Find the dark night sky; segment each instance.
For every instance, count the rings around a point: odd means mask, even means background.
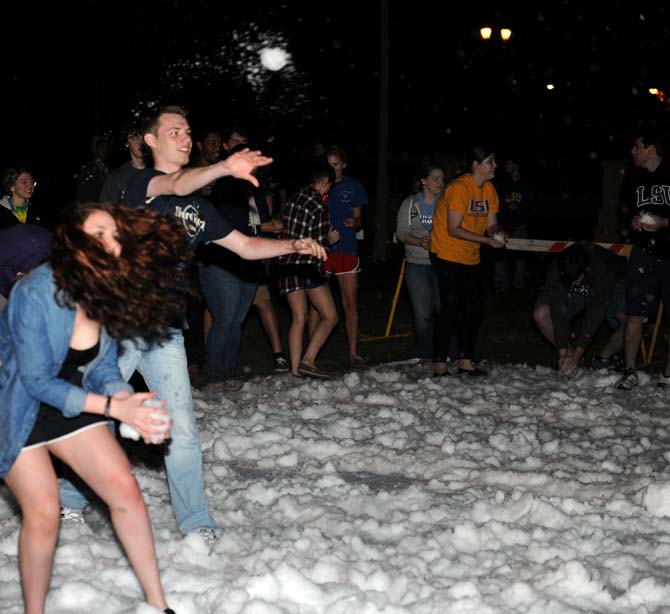
[[[379,1],[334,3],[209,1],[135,2],[122,0],[39,6],[28,1],[7,9],[3,47],[6,55],[3,99],[10,118],[1,158],[2,166],[19,160],[37,168],[38,176],[58,194],[67,190],[95,132],[107,131],[117,136],[148,101],[185,103],[190,110],[194,127],[243,121],[259,141],[267,129],[278,134],[278,147],[301,148],[319,136],[353,151],[360,168],[374,169],[377,137],[379,46]],[[576,0],[544,3],[549,6],[524,11],[513,3],[468,3],[402,2],[390,1],[390,147],[393,153],[461,152],[467,142],[487,140],[503,151],[516,151],[527,157],[562,155],[568,169],[609,157],[625,157],[633,125],[643,117],[665,124],[667,109],[646,91],[651,84],[670,87],[667,64],[670,23],[664,7],[626,0],[586,7]],[[250,87],[244,75],[242,45],[269,31],[282,33],[293,56],[293,72],[282,71],[265,80],[262,92]],[[513,28],[514,35],[504,48],[498,40],[480,41],[477,30],[485,23]],[[549,80],[558,86],[552,93],[544,88]],[[186,68],[200,58],[200,68]]]

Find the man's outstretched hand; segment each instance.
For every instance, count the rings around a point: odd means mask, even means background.
[[[222,164],[227,166],[231,176],[251,182],[254,186],[258,187],[259,183],[257,179],[253,174],[258,167],[265,166],[273,162],[272,158],[265,156],[259,151],[255,150],[251,150],[247,148],[233,154],[224,160]]]

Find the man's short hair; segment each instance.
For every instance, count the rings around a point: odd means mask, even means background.
[[[127,126],[125,132],[126,139],[129,139],[133,137],[143,137],[142,127],[134,124],[133,125]]]
[[[330,156],[337,156],[344,164],[348,164],[348,157],[345,151],[341,147],[337,146],[329,146],[326,152],[326,158]]]
[[[237,134],[245,140],[248,140],[248,133],[245,127],[239,124],[235,124],[224,131],[223,136],[223,140],[226,142],[231,138],[233,134]]]
[[[572,285],[582,274],[584,274],[590,265],[590,253],[586,244],[580,242],[572,245],[566,248],[559,253],[557,257],[557,264],[559,275],[563,283],[568,286]]]
[[[187,111],[183,107],[176,105],[170,105],[161,107],[151,116],[146,120],[142,134],[146,134],[150,133],[157,137],[158,133],[158,128],[160,117],[164,114],[172,114],[179,115],[186,119],[188,115]]]
[[[665,157],[665,136],[656,130],[647,128],[641,131],[638,136],[646,147],[654,146],[657,154],[661,158]]]
[[[322,179],[327,178],[332,185],[335,181],[336,176],[334,170],[329,164],[325,163],[316,163],[313,167],[311,171],[311,182],[312,186]]]

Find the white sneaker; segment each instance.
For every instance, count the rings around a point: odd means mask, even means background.
[[[203,539],[207,546],[211,548],[216,545],[217,541],[217,536],[215,528],[207,527],[202,527],[195,530],[189,534],[196,534],[201,535]]]
[[[670,376],[667,377],[662,374],[664,373],[660,373],[659,376],[657,384],[658,387],[665,387],[670,385]]]
[[[61,521],[77,524],[84,524],[85,522],[83,512],[84,511],[65,507],[61,507]]]

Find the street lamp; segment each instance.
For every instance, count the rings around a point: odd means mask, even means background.
[[[493,28],[489,26],[485,26],[479,29],[480,35],[483,40],[489,40],[493,33]],[[499,30],[502,41],[505,42],[509,40],[512,34],[512,30],[508,28],[502,28]]]

